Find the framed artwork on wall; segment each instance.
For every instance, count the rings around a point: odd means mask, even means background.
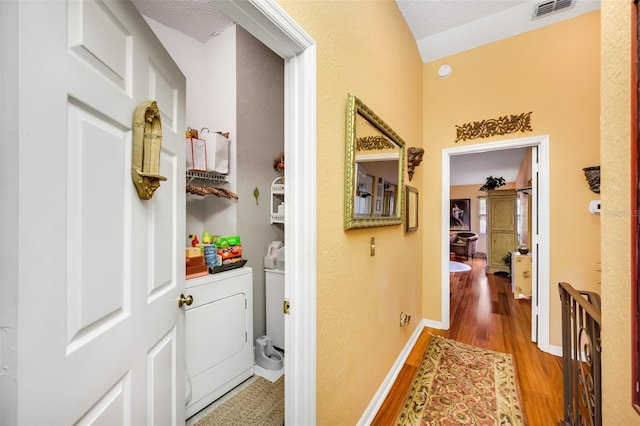
[[[405,224],[405,232],[412,232],[418,229],[418,189],[407,185],[405,186],[406,190],[406,201]]]
[[[470,199],[450,199],[450,230],[461,231],[470,231],[471,214],[470,203]]]

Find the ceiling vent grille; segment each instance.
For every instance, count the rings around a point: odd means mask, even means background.
[[[553,1],[548,1],[535,5],[533,10],[532,19],[536,19],[565,9],[569,9],[575,5],[575,0],[551,0]]]

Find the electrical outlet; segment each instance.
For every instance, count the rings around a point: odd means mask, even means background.
[[[400,325],[403,326],[408,326],[410,322],[411,316],[412,315],[402,312],[400,315]]]

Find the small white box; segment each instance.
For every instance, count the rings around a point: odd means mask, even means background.
[[[192,138],[187,138],[186,141],[186,166],[187,170],[202,171],[207,171],[207,162],[206,141],[202,139]]]

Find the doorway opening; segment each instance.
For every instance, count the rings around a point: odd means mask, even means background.
[[[316,252],[304,249],[316,245],[315,223],[316,219],[316,158],[315,154],[316,140],[316,60],[315,41],[274,2],[261,3],[249,2],[215,1],[215,7],[232,21],[284,60],[284,153],[287,160],[285,198],[290,201],[284,205],[284,226],[286,230],[284,241],[289,248],[286,252],[287,273],[284,279],[284,298],[292,307],[291,312],[284,320],[285,348],[287,359],[285,366],[285,423],[296,424],[315,424],[316,320],[315,301],[316,269]],[[307,286],[293,286],[292,282],[306,282]]]
[[[289,315],[285,316],[285,349],[287,356],[285,367],[285,424],[313,424],[316,420],[316,256],[314,251],[304,249],[316,245],[316,89],[316,49],[314,40],[276,3],[235,2],[216,2],[217,7],[231,19],[285,60],[285,158],[290,159],[292,166],[287,168],[287,185],[285,189],[285,197],[288,201],[285,206],[285,246],[291,247],[286,252],[285,298],[292,307]],[[293,286],[294,282],[306,282],[306,286]]]
[[[449,232],[450,228],[449,213],[451,156],[497,151],[508,149],[533,147],[534,151],[532,158],[532,226],[530,241],[530,246],[533,259],[532,282],[532,341],[537,342],[538,347],[545,352],[551,353],[549,342],[549,299],[550,295],[549,270],[549,248],[550,218],[549,195],[550,188],[549,177],[549,136],[541,136],[467,146],[443,149],[442,154],[442,231],[441,240],[442,244],[441,255],[442,262],[441,271],[441,324],[442,329],[448,329],[450,324],[449,277]]]

